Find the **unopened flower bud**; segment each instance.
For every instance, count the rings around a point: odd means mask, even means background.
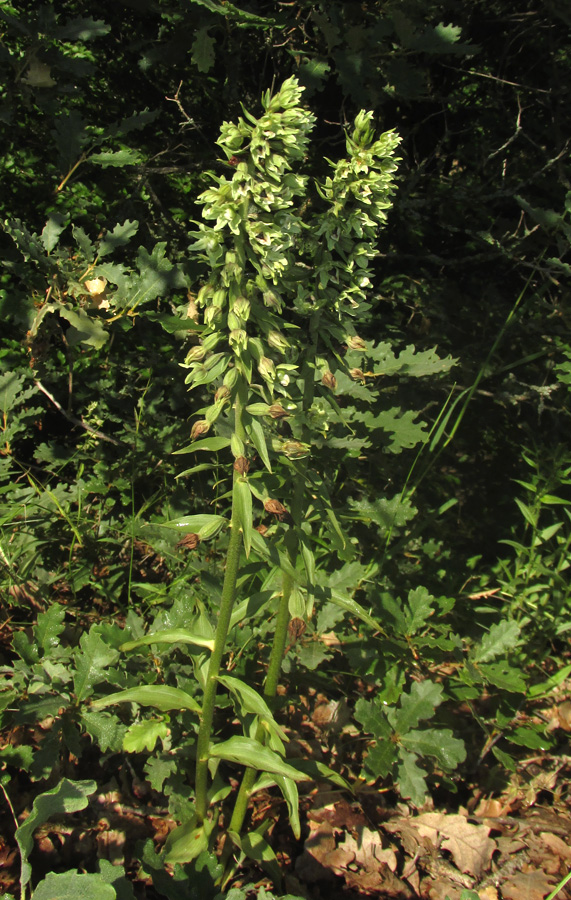
[[[305,457],[309,454],[310,448],[308,445],[299,441],[291,440],[283,442],[280,446],[280,450],[289,458],[296,459]]]
[[[238,328],[232,330],[229,335],[229,340],[230,344],[234,346],[238,352],[242,349],[246,349],[248,343],[248,339],[247,332],[243,329]]]
[[[266,306],[270,308],[274,309],[279,312],[282,308],[282,304],[278,296],[272,291],[265,291],[263,294],[263,301]]]
[[[192,426],[190,437],[192,442],[208,432],[210,428],[210,424],[205,420],[199,420]]]
[[[209,306],[205,309],[204,316],[204,322],[206,326],[211,326],[218,320],[222,319],[222,312],[221,308],[214,306]]]
[[[275,367],[273,362],[270,358],[263,356],[258,365],[258,370],[264,379],[268,381],[274,381],[276,376],[276,372]]]
[[[215,402],[223,401],[229,400],[231,396],[231,391],[226,385],[222,385],[222,386],[218,388],[215,394]]]
[[[365,375],[363,371],[359,368],[353,368],[349,370],[349,374],[353,380],[360,381],[365,381]]]
[[[228,369],[224,377],[223,386],[227,388],[230,392],[234,388],[238,380],[239,374],[237,369],[233,367],[233,368]]]
[[[337,384],[335,376],[330,371],[326,371],[322,377],[322,384],[332,390],[335,390]]]
[[[366,350],[366,345],[362,338],[357,335],[352,335],[347,338],[347,346],[349,350]]]
[[[241,296],[236,299],[232,305],[232,310],[235,315],[244,321],[244,322],[248,320],[250,313],[250,303],[245,297]]]
[[[185,364],[189,365],[193,363],[202,361],[206,355],[206,351],[204,347],[200,344],[192,347],[188,352],[185,359]]]
[[[270,330],[267,335],[267,344],[272,348],[277,350],[283,354],[291,347],[289,342],[282,333],[276,330]]]

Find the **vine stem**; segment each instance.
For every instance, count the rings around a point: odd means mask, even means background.
[[[210,659],[204,693],[201,718],[197,741],[197,753],[195,779],[195,812],[199,823],[203,822],[207,815],[208,803],[208,762],[213,720],[216,706],[217,682],[226,645],[226,641],[233,607],[236,595],[236,587],[243,539],[239,523],[237,509],[237,485],[240,474],[234,469],[230,535],[226,561],[226,567],[213,649]],[[246,437],[243,422],[243,411],[248,395],[247,384],[241,378],[236,395],[234,431],[242,441]]]

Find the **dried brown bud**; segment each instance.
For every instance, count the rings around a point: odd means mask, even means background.
[[[352,379],[358,381],[365,381],[365,374],[361,369],[357,368],[352,368],[349,372]]]
[[[305,633],[307,625],[305,621],[300,618],[292,618],[288,626],[288,636],[292,645]]]
[[[275,403],[270,406],[268,410],[269,415],[275,419],[286,417],[290,415],[279,403]]]
[[[263,537],[265,536],[268,530],[267,526],[266,526],[262,524],[257,526],[256,526],[255,530]]]
[[[210,430],[210,424],[205,420],[199,420],[195,422],[191,430],[190,439],[193,441],[205,434]]]
[[[291,522],[292,520],[291,516],[287,509],[280,501],[273,499],[269,499],[264,502],[264,507],[267,512],[276,516],[281,521],[286,521]]]
[[[187,550],[192,550],[196,548],[200,542],[200,538],[198,534],[194,533],[189,533],[182,538],[175,546],[177,549],[179,548]]]
[[[246,474],[250,468],[250,464],[248,460],[244,456],[240,456],[234,460],[233,467],[235,471],[242,475]]]
[[[335,390],[337,384],[335,376],[330,371],[326,371],[322,377],[322,384],[332,390]]]

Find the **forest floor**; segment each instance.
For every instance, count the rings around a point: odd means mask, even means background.
[[[267,835],[284,873],[283,891],[312,900],[355,900],[372,896],[405,900],[460,900],[463,889],[477,890],[480,900],[545,900],[571,869],[571,758],[568,737],[571,732],[571,685],[563,683],[556,692],[533,711],[558,738],[557,753],[537,753],[518,761],[516,771],[499,775],[491,750],[493,742],[484,748],[477,771],[464,774],[456,795],[445,787],[420,811],[410,807],[391,790],[361,785],[353,795],[327,784],[313,784],[301,797],[302,833],[300,841],[293,839],[282,795],[259,791],[251,810],[252,828],[270,819]],[[140,871],[137,855],[141,840],[151,839],[158,851],[176,824],[164,806],[164,798],[136,773],[139,761],[128,756],[102,755],[91,745],[79,760],[70,755],[63,775],[72,779],[96,778],[99,788],[84,811],[41,826],[35,833],[35,847],[31,859],[35,882],[48,873],[76,869],[95,872],[98,859],[124,866],[139,900],[158,900],[156,889]],[[350,757],[360,737],[354,726],[346,723],[340,703],[310,690],[284,710],[284,721],[294,756],[303,755],[333,767],[352,768]],[[0,832],[0,893],[19,895],[20,856],[14,837],[15,825],[6,807]],[[28,816],[38,787],[22,772],[9,787],[19,824]],[[0,745],[41,744],[54,721],[47,720],[30,729],[6,732],[0,738]],[[261,870],[245,866],[238,872],[230,886],[253,885],[273,887]],[[9,622],[4,622],[0,635],[6,649],[11,641]],[[571,899],[571,882],[557,893],[558,900]]]

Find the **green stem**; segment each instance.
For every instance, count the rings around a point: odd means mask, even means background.
[[[198,821],[202,822],[206,817],[208,805],[207,793],[208,785],[208,762],[213,720],[216,706],[217,681],[226,644],[226,640],[236,593],[236,587],[242,544],[242,534],[239,526],[237,510],[237,482],[240,475],[234,472],[230,539],[227,552],[226,567],[216,631],[214,648],[210,660],[204,693],[200,726],[198,734],[195,785],[195,810]],[[240,439],[244,440],[245,434],[242,418],[243,409],[247,401],[247,385],[242,380],[237,392],[235,404],[235,432]]]
[[[282,588],[275,625],[274,636],[264,688],[264,697],[271,701],[276,695],[287,641],[289,620],[289,602],[293,585],[293,578],[285,572],[282,579]],[[299,546],[299,533],[303,516],[307,465],[307,461],[303,460],[298,470],[291,507],[293,525],[286,537],[286,545],[290,562],[295,567]],[[303,401],[303,412],[307,413],[313,404],[315,381],[313,361],[316,357],[320,315],[318,311],[312,318],[310,325],[311,342],[307,350],[302,372],[304,382]],[[249,800],[257,775],[257,770],[253,768],[246,768],[235,804],[228,831],[240,833],[246,814]],[[224,865],[228,862],[231,850],[231,842],[227,839],[221,860]],[[256,740],[263,744],[266,734],[265,729],[259,725],[256,734]],[[301,436],[304,441],[308,438],[309,430],[305,425]]]

